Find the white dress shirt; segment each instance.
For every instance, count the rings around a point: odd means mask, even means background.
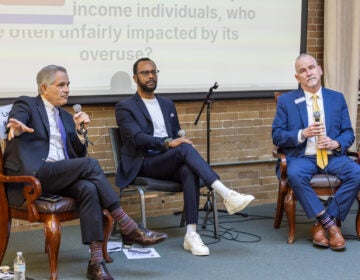
[[[49,152],[49,153],[46,160],[48,162],[52,162],[59,161],[65,159],[64,149],[63,146],[60,132],[55,119],[55,113],[54,109],[55,107],[44,98],[42,97],[43,102],[44,102],[49,122],[50,130]]]

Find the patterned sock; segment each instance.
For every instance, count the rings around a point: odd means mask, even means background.
[[[120,230],[122,234],[127,235],[134,231],[138,226],[136,222],[128,216],[126,212],[120,207],[119,207],[111,212],[111,216],[117,221],[120,228]]]
[[[101,242],[94,241],[89,244],[90,252],[90,264],[95,264],[93,263],[101,262],[103,259],[102,246],[102,242]]]
[[[329,229],[332,226],[336,224],[334,220],[328,213],[324,212],[324,213],[317,217],[317,218],[321,225],[322,224],[325,230]]]

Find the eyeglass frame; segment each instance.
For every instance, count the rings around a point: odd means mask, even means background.
[[[161,70],[149,70],[145,71],[141,71],[135,74],[138,75],[139,75],[139,74],[143,76],[144,77],[148,77],[151,73],[153,76],[157,76],[160,71]]]

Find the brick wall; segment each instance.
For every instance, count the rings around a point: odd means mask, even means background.
[[[320,65],[323,65],[323,60],[324,38],[324,0],[308,0],[308,13],[307,36],[307,52],[312,54],[318,61]]]
[[[275,111],[275,105],[272,98],[264,98],[260,99],[218,100],[214,102],[211,112],[211,139],[210,157],[215,170],[220,176],[223,182],[234,190],[255,195],[256,199],[253,204],[261,204],[272,203],[276,201],[278,185],[274,172],[275,164],[272,158],[271,124]],[[114,186],[114,164],[108,132],[109,127],[116,126],[114,114],[114,105],[89,105],[82,108],[91,115],[92,122],[88,137],[96,144],[88,149],[90,156],[97,158],[107,175],[110,181]],[[181,125],[206,160],[206,114],[205,110],[196,127],[193,123],[203,103],[202,102],[175,102],[178,111]],[[321,65],[323,64],[323,0],[309,0],[307,46],[307,51],[315,56]],[[147,207],[147,216],[170,214],[174,211],[182,210],[182,195],[149,194],[146,199]],[[125,195],[122,201],[122,206],[133,217],[139,217],[139,202],[135,194]],[[201,205],[205,202],[205,197],[201,197]],[[220,208],[222,208],[221,199],[218,199]],[[72,112],[71,106],[67,109]]]
[[[257,199],[255,203],[260,204],[274,202],[277,194],[277,184],[274,175],[274,163],[272,156],[271,124],[275,112],[274,99],[265,99],[225,100],[215,100],[211,112],[211,121],[210,156],[211,162],[225,184],[237,191],[254,194]],[[105,172],[109,174],[109,180],[113,183],[114,164],[108,132],[108,127],[116,126],[114,116],[114,106],[97,106],[90,105],[83,106],[83,110],[90,113],[92,121],[89,137],[95,145],[89,147],[89,155],[98,159]],[[197,102],[175,102],[181,124],[202,155],[206,159],[207,140],[206,135],[206,114],[205,109],[196,127],[194,122],[202,105],[201,101]],[[161,194],[156,196],[152,193],[147,199],[147,216],[173,213],[174,210],[182,210],[182,194],[175,195]],[[139,202],[134,194],[125,196],[122,200],[123,207],[133,216],[139,216]],[[205,202],[204,196],[200,204]]]
[[[274,162],[271,154],[272,150],[271,125],[275,110],[275,105],[272,98],[264,98],[262,99],[218,100],[214,102],[211,112],[211,136],[210,141],[211,145],[210,152],[211,163],[215,164],[214,169],[220,176],[223,182],[234,190],[255,195],[256,199],[254,204],[261,204],[272,203],[276,201],[278,185],[274,172]],[[98,159],[105,172],[109,173],[109,180],[113,183],[114,166],[108,132],[108,127],[115,126],[114,111],[114,105],[90,105],[83,106],[83,110],[90,113],[92,120],[92,125],[88,135],[95,144],[89,148],[90,155]],[[196,127],[193,123],[202,105],[200,101],[184,102],[175,102],[178,111],[181,125],[206,160],[206,114],[205,110]],[[322,65],[323,53],[323,0],[309,0],[307,45],[308,52],[314,55]],[[146,198],[147,208],[147,216],[169,214],[176,210],[182,210],[182,195],[151,194]],[[134,217],[139,217],[139,202],[136,194],[125,196],[122,200],[122,206]],[[219,208],[224,207],[219,198]],[[201,205],[204,201],[205,197],[201,197]]]

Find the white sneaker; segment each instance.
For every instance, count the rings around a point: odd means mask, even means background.
[[[194,255],[202,256],[205,256],[210,254],[209,249],[203,242],[201,239],[199,234],[195,232],[189,232],[191,233],[186,233],[183,245],[185,250],[192,251],[190,252]]]
[[[231,215],[242,210],[255,199],[255,197],[251,195],[247,195],[238,193],[232,190],[231,189],[228,195],[224,201],[225,206],[229,214]]]

